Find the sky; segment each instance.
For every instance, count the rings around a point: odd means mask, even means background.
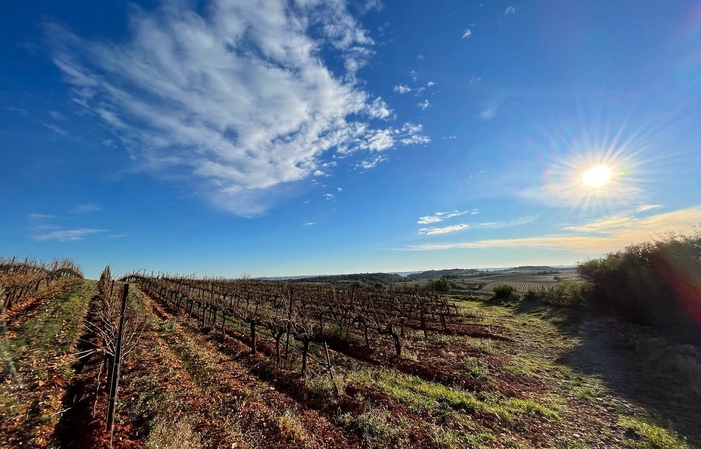
[[[93,279],[109,263],[117,274],[139,269],[216,276],[274,276],[576,263],[670,231],[689,233],[701,217],[701,0],[674,1],[448,0],[242,0],[113,2],[39,1],[2,3],[0,21],[4,38],[0,43],[0,255],[72,259]]]

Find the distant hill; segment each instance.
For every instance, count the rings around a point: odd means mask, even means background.
[[[513,270],[532,270],[549,271],[554,269],[553,267],[549,266],[533,266],[525,265],[527,266],[522,266],[514,267]]]
[[[406,276],[405,280],[414,282],[419,281],[431,280],[438,279],[445,276],[447,279],[451,279],[459,277],[472,275],[480,273],[480,271],[476,269],[465,269],[453,268],[455,269],[434,270],[430,270]]]
[[[388,284],[402,282],[406,281],[406,278],[398,274],[378,273],[360,273],[358,274],[328,275],[302,278],[292,280],[292,282],[318,282],[341,283],[361,282],[367,284]]]

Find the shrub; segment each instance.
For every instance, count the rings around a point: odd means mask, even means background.
[[[524,294],[524,295],[523,299],[528,302],[536,302],[545,298],[546,293],[541,291],[530,289]]]
[[[357,432],[365,443],[372,448],[384,449],[388,449],[405,446],[403,444],[407,437],[406,429],[407,423],[402,421],[397,423],[392,423],[392,415],[386,410],[370,409],[372,410],[356,416],[350,413],[341,414],[337,419],[338,424],[347,429]]]
[[[512,293],[514,293],[515,289],[513,286],[505,284],[501,284],[493,287],[494,295],[494,299],[509,299]]]
[[[592,287],[589,283],[580,281],[562,281],[549,289],[542,297],[543,301],[548,304],[558,307],[577,307],[590,302],[593,291]]]
[[[671,332],[679,332],[698,340],[701,328],[701,228],[697,228],[692,236],[668,234],[658,240],[632,245],[599,259],[589,260],[578,264],[578,274],[592,286],[592,292],[587,301],[597,311],[616,314],[636,324],[652,325]]]
[[[451,287],[448,281],[445,277],[441,277],[440,279],[433,280],[430,284],[431,288],[438,292],[442,293],[446,293],[450,291]]]

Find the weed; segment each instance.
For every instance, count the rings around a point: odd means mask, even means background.
[[[640,419],[631,417],[624,417],[620,419],[620,424],[626,428],[626,435],[635,440],[634,447],[641,449],[691,449],[691,446],[674,432],[666,429],[650,421]]]
[[[469,372],[470,376],[477,379],[486,379],[489,374],[489,367],[488,362],[482,359],[477,358],[468,356],[462,359],[462,363]]]
[[[338,424],[359,434],[364,442],[371,448],[382,449],[389,449],[401,447],[407,438],[407,431],[406,433],[407,422],[403,419],[399,419],[397,423],[392,422],[392,416],[388,411],[379,409],[372,409],[362,414],[357,416],[350,413],[345,413],[338,416],[337,420]]]
[[[150,432],[144,447],[147,449],[174,449],[186,447],[194,449],[203,448],[202,443],[199,435],[193,429],[195,421],[191,418],[182,418],[177,420],[155,419],[151,426]]]
[[[476,338],[468,338],[468,341],[473,348],[479,352],[485,354],[494,354],[496,349],[493,341],[488,339]]]
[[[292,411],[286,410],[278,419],[278,426],[282,434],[289,438],[293,438],[297,440],[302,441],[308,438],[306,431],[300,420],[295,415]]]

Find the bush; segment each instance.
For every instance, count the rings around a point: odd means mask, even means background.
[[[592,291],[587,301],[595,310],[618,315],[636,324],[651,325],[670,332],[680,333],[701,342],[701,255],[701,228],[697,228],[692,236],[666,234],[662,239],[629,246],[622,250],[598,259],[589,260],[578,264],[578,271],[581,277],[591,285]]]
[[[548,304],[558,307],[577,307],[589,303],[592,297],[593,289],[589,283],[580,281],[562,281],[549,289],[542,296],[543,301]]]
[[[493,287],[494,295],[494,299],[508,299],[512,296],[510,295],[515,292],[515,288],[513,286],[505,284],[501,284]]]
[[[546,293],[537,290],[529,289],[524,295],[523,300],[529,302],[536,302],[545,298]]]
[[[446,293],[450,291],[451,287],[448,281],[445,277],[440,277],[442,278],[434,280],[430,283],[430,287],[437,292],[444,293]]]

